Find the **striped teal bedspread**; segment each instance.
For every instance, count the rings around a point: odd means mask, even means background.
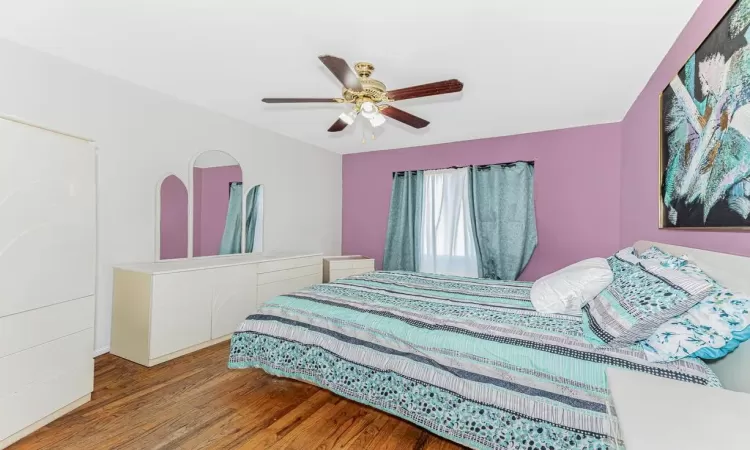
[[[719,386],[718,379],[701,360],[688,359],[670,363],[648,363],[640,347],[599,350],[583,339],[580,316],[537,314],[529,301],[530,283],[504,282],[401,272],[376,272],[321,285],[270,300],[243,322],[231,340],[229,368],[261,368],[271,374],[308,381],[338,394],[406,419],[443,437],[476,449],[616,449],[617,424],[608,416],[606,367],[619,367],[700,384]]]

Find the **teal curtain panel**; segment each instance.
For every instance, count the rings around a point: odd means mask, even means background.
[[[421,228],[423,201],[423,171],[394,172],[386,241],[383,263],[383,270],[394,270],[417,271],[420,258]]]
[[[502,164],[487,166],[472,166],[469,170],[469,187],[470,219],[474,232],[478,261],[478,271],[481,278],[504,280],[516,280],[527,265],[537,245],[537,233],[534,204],[533,185],[534,168],[532,163],[518,162],[511,164]]]
[[[252,188],[249,191],[246,198],[246,212],[247,216],[246,225],[246,253],[251,253],[254,248],[254,242],[255,234],[258,218],[258,202],[260,190],[261,189],[260,185],[257,185]]]
[[[242,183],[232,183],[230,186],[230,195],[225,227],[220,246],[219,255],[241,253],[242,207]]]

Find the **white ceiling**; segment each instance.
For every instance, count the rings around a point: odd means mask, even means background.
[[[340,153],[378,150],[515,134],[621,120],[701,1],[697,0],[383,0],[375,1],[333,0],[0,0],[0,36],[277,132]],[[339,56],[352,63],[365,59],[377,67],[374,76],[392,89],[453,78],[464,81],[464,93],[400,102],[396,105],[431,122],[426,129],[414,130],[391,120],[377,132],[377,139],[361,145],[363,123],[335,135],[325,131],[346,108],[342,105],[264,105],[259,99],[266,96],[339,97],[341,86],[316,58],[324,53]],[[2,70],[13,70],[8,61]]]

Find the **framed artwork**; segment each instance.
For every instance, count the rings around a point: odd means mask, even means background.
[[[750,0],[738,0],[660,95],[660,228],[675,229],[750,230],[750,30]]]

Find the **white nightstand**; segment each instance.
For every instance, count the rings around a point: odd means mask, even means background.
[[[610,368],[607,372],[609,385],[626,450],[719,450],[750,450],[750,394],[741,393],[683,382],[632,371]]]
[[[358,255],[349,255],[347,256],[332,256],[323,258],[323,281],[327,283],[349,276],[375,271],[374,259],[368,258]]]

